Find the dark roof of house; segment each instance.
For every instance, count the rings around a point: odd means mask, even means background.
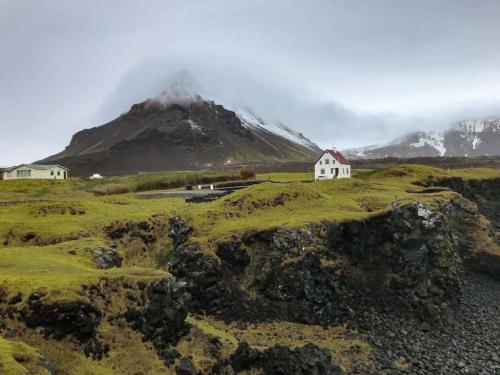
[[[70,169],[60,165],[51,165],[33,164],[23,164],[9,168],[5,168],[4,171],[9,171],[25,166],[33,169],[40,170],[49,170],[56,167],[62,168],[63,169],[68,170]]]
[[[327,152],[335,158],[339,163],[344,164],[349,164],[349,162],[340,152],[335,150],[327,149],[321,155],[316,161],[315,164],[319,161],[324,154],[326,152]]]

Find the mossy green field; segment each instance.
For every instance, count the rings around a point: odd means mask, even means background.
[[[108,178],[98,181],[71,179],[63,181],[0,181],[0,288],[9,298],[21,292],[24,299],[35,291],[41,291],[54,301],[84,299],[81,286],[98,283],[102,279],[153,280],[167,275],[163,261],[159,261],[156,254],[145,252],[141,256],[151,259],[140,263],[125,260],[123,267],[106,270],[97,269],[93,260],[94,250],[110,241],[104,229],[111,224],[143,221],[156,217],[166,222],[169,216],[179,215],[195,229],[190,241],[203,243],[207,249],[218,241],[247,232],[282,226],[295,227],[309,222],[358,220],[381,214],[393,207],[417,201],[429,204],[450,199],[457,194],[448,189],[427,192],[418,182],[431,178],[461,177],[466,180],[500,178],[500,170],[486,169],[446,170],[416,165],[400,165],[392,168],[356,171],[354,179],[312,181],[312,173],[273,173],[256,176],[264,182],[234,192],[209,203],[186,203],[183,198],[144,198],[128,189],[126,193],[112,194],[121,190],[115,187],[159,179],[148,175]],[[58,359],[59,352],[69,355],[58,343],[52,348],[33,333],[26,345],[20,341],[0,339],[0,374],[45,374],[44,370],[33,370],[30,363],[38,361],[38,349]],[[259,339],[232,326],[213,321],[190,319],[194,329],[203,341],[213,334],[233,350],[237,338],[244,337],[257,345],[263,345]],[[119,345],[133,347],[143,358],[136,367],[151,365],[150,374],[161,373],[162,365],[151,352],[145,349],[136,333],[110,326],[108,335],[119,342],[113,355],[120,352]],[[111,374],[116,368],[112,357],[97,363],[73,353],[73,366],[68,365],[63,373],[94,374]],[[163,241],[158,249],[166,260],[169,251],[168,236],[165,232]],[[273,335],[284,327],[264,324],[260,329]],[[317,328],[293,327],[307,338],[310,331]],[[186,351],[192,350],[192,343],[181,341],[181,347]],[[161,175],[161,178],[176,180],[175,174]],[[336,335],[332,332],[328,337],[328,341]],[[107,191],[104,196],[96,191]],[[364,348],[363,357],[369,349]],[[125,331],[126,337],[119,336]]]

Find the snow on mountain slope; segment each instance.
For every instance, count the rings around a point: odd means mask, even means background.
[[[263,131],[275,134],[292,142],[300,145],[312,151],[321,151],[317,145],[302,134],[281,123],[273,124],[267,123],[259,117],[255,115],[249,110],[245,110],[237,109],[238,110],[233,110],[242,123],[242,125],[251,130],[258,131]]]
[[[403,158],[425,156],[467,156],[500,155],[500,119],[491,119],[487,120],[470,120],[460,122],[444,132],[416,132],[408,134],[392,141],[385,145],[360,147],[343,151],[347,157],[353,158],[374,158],[397,157]]]
[[[426,133],[422,132],[418,134],[418,141],[410,144],[411,147],[418,148],[428,145],[432,147],[438,151],[440,156],[444,156],[446,151],[446,147],[444,145],[444,135],[440,133],[434,132],[430,132]]]
[[[165,95],[160,98],[154,98],[132,105],[129,111],[109,122],[100,126],[82,130],[74,134],[68,146],[61,152],[42,161],[65,165],[71,169],[74,176],[84,176],[97,171],[102,174],[128,174],[140,171],[162,171],[212,169],[232,165],[278,162],[295,162],[314,161],[321,150],[312,142],[300,134],[281,124],[268,124],[247,111],[235,112],[211,100],[207,100],[198,95]]]
[[[485,131],[496,132],[500,132],[500,119],[490,119],[486,120],[471,120],[459,122],[455,127],[455,129],[463,132],[467,134],[480,133]]]

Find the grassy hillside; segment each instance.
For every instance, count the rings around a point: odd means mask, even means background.
[[[253,177],[253,173],[242,168],[242,171],[231,173],[220,173],[207,171],[203,172],[171,172],[145,173],[122,176],[109,176],[102,179],[72,178],[65,180],[15,180],[3,181],[0,190],[0,201],[31,200],[43,200],[71,198],[109,195],[152,190],[179,188],[188,185],[207,184],[228,181],[233,181]]]
[[[61,181],[0,181],[0,237],[0,303],[2,294],[6,300],[21,292],[24,301],[32,292],[41,291],[52,301],[86,299],[81,286],[98,283],[102,280],[124,280],[133,283],[143,280],[152,280],[168,275],[164,270],[171,246],[166,227],[169,215],[180,215],[195,228],[191,241],[202,242],[208,250],[213,242],[249,231],[284,226],[298,226],[309,222],[354,220],[376,215],[393,207],[417,201],[432,204],[437,201],[448,200],[457,194],[449,190],[429,191],[415,183],[431,177],[460,177],[466,180],[500,178],[500,171],[491,169],[446,170],[416,165],[399,165],[391,168],[356,171],[356,178],[313,182],[309,173],[271,173],[256,176],[266,182],[237,191],[210,203],[186,203],[182,198],[144,199],[133,192],[148,186],[177,187],[193,180],[234,178],[226,175],[178,173],[141,175],[109,178],[99,181],[72,179]],[[100,362],[93,361],[80,354],[75,354],[73,344],[45,340],[35,331],[25,331],[20,339],[12,340],[0,339],[0,374],[46,374],[45,370],[33,365],[40,351],[55,361],[65,374],[100,374],[125,373],[126,368],[140,370],[151,366],[149,374],[161,373],[162,363],[158,362],[152,348],[143,343],[136,332],[106,323],[100,335],[114,342],[113,355]],[[234,349],[239,338],[243,338],[256,347],[264,347],[279,343],[298,346],[314,340],[329,348],[346,368],[355,360],[366,360],[369,348],[358,336],[346,333],[339,328],[323,330],[317,327],[287,323],[263,324],[247,330],[203,317],[190,317],[191,333],[179,343],[178,350],[184,354],[195,353],[195,362],[203,364],[205,354],[199,350],[199,345],[208,342],[213,335],[217,336],[229,353]],[[95,249],[107,246],[106,226],[153,220],[161,224],[155,234],[159,240],[148,246],[136,238],[127,239],[126,246],[117,246],[124,260],[123,267],[109,270],[97,269],[93,260]],[[296,333],[279,337],[283,329]],[[355,357],[348,349],[353,347],[359,348]],[[117,355],[127,357],[121,365]],[[17,322],[9,328],[18,329]],[[126,348],[134,348],[131,354]]]
[[[298,226],[307,222],[330,220],[338,221],[363,218],[387,210],[390,205],[401,205],[418,200],[431,203],[437,199],[448,199],[455,193],[448,191],[421,193],[425,189],[413,183],[431,176],[474,178],[494,178],[500,176],[500,171],[488,169],[471,169],[447,171],[429,167],[410,165],[403,165],[387,169],[358,171],[357,178],[314,182],[302,182],[306,174],[280,173],[257,176],[270,181],[241,190],[213,202],[201,204],[185,203],[182,198],[155,199],[144,199],[132,193],[96,197],[93,191],[98,184],[102,186],[130,181],[135,183],[157,177],[146,176],[111,178],[97,183],[78,179],[54,182],[40,181],[4,181],[0,183],[0,196],[19,203],[0,206],[0,246],[3,250],[0,262],[3,272],[0,278],[4,287],[13,290],[32,290],[40,287],[77,290],[79,285],[99,277],[103,273],[94,269],[91,258],[92,250],[104,244],[106,237],[103,228],[111,223],[145,220],[156,214],[167,216],[177,214],[189,220],[196,230],[193,240],[200,241],[216,240],[246,231],[279,226]],[[167,178],[176,178],[174,174]]]

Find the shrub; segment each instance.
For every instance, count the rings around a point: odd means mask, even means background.
[[[241,178],[245,180],[250,179],[256,178],[255,177],[255,171],[254,171],[250,169],[246,169],[244,168],[240,170],[240,174]]]

